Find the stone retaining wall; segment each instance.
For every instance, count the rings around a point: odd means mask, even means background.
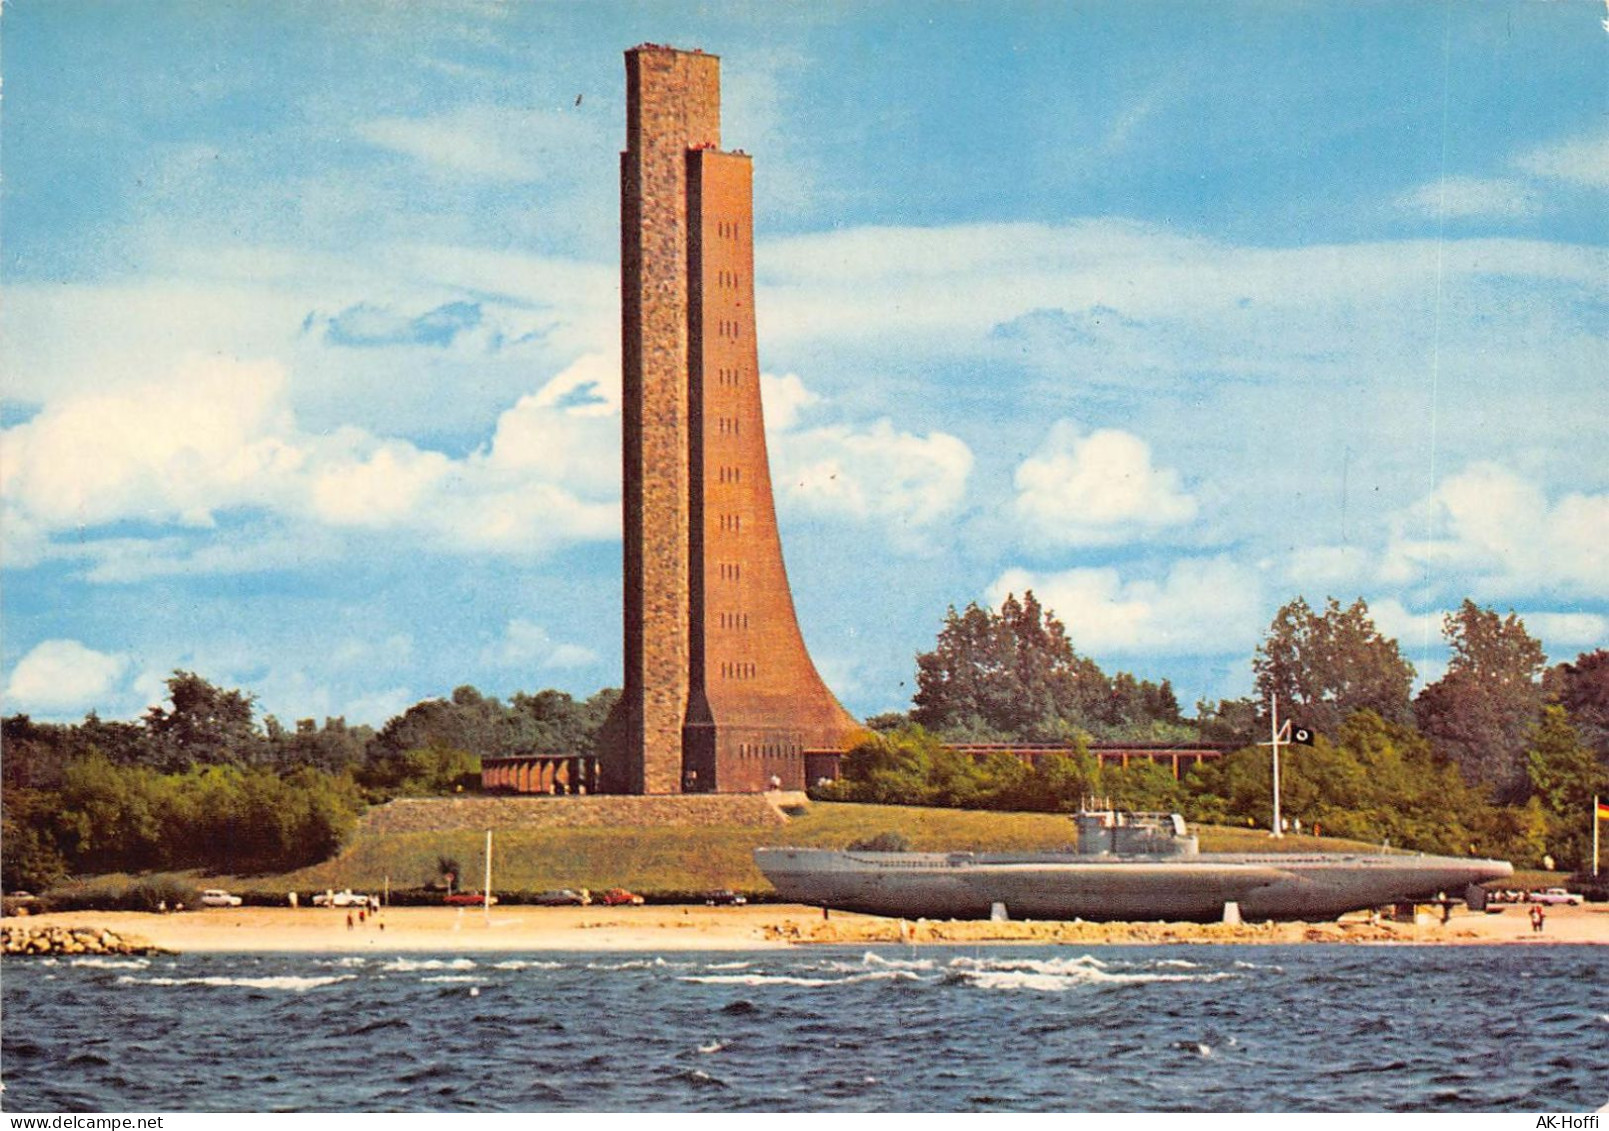
[[[771,827],[786,824],[786,818],[763,795],[597,796],[544,796],[399,799],[370,810],[362,819],[363,831],[382,834],[465,829],[483,830],[517,827],[573,828],[598,827],[699,826]]]

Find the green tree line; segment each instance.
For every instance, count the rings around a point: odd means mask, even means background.
[[[1551,667],[1519,618],[1464,602],[1442,626],[1451,654],[1446,673],[1414,695],[1415,669],[1376,625],[1361,598],[1346,607],[1332,597],[1318,610],[1299,597],[1280,609],[1253,658],[1256,697],[1197,706],[1196,720],[1181,720],[1168,682],[1154,685],[1123,673],[1110,678],[1073,648],[1069,632],[1028,593],[993,612],[974,605],[947,614],[934,649],[917,657],[917,687],[911,713],[871,719],[875,730],[845,758],[841,780],[818,791],[823,798],[976,808],[1072,811],[1085,797],[1108,797],[1122,807],[1176,809],[1199,821],[1266,824],[1272,809],[1270,752],[1254,745],[1270,731],[1264,706],[1277,696],[1283,718],[1299,720],[1319,734],[1312,747],[1293,748],[1282,764],[1282,812],[1324,832],[1427,851],[1490,854],[1534,866],[1549,858],[1564,868],[1590,859],[1592,796],[1609,794],[1609,653],[1599,650]],[[1179,782],[1158,765],[1102,766],[1087,753],[1090,740],[1238,743],[1241,749],[1195,766]],[[978,741],[1067,742],[1067,754],[1038,755],[1033,766],[1006,754],[978,760],[954,752],[945,743]]]
[[[451,697],[418,703],[379,729],[348,726],[342,718],[303,719],[288,729],[270,715],[258,724],[252,695],[218,687],[195,673],[179,671],[167,681],[168,699],[135,722],[105,721],[92,714],[76,725],[37,723],[22,714],[3,720],[4,761],[0,763],[0,882],[6,890],[43,888],[71,874],[201,867],[230,874],[293,870],[335,853],[366,805],[397,796],[447,793],[478,787],[481,757],[521,753],[592,753],[595,734],[619,693],[605,690],[581,702],[558,690],[516,695],[506,704],[462,686]]]

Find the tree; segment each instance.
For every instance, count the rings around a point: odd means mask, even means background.
[[[1581,653],[1574,662],[1561,663],[1547,670],[1543,677],[1543,692],[1547,701],[1559,703],[1565,710],[1581,741],[1595,752],[1601,767],[1609,771],[1609,650],[1599,649],[1590,653]]]
[[[1453,767],[1437,759],[1427,742],[1410,727],[1389,723],[1371,710],[1351,713],[1333,736],[1319,735],[1313,746],[1299,748],[1281,762],[1281,793],[1284,816],[1301,819],[1306,826],[1320,825],[1327,834],[1373,841],[1388,840],[1394,845],[1444,853],[1464,853],[1476,838],[1473,831],[1487,811]],[[1271,814],[1271,760],[1266,748],[1250,747],[1194,767],[1187,779],[1194,795],[1188,802],[1196,819],[1242,823],[1248,820],[1266,828]]]
[[[1265,702],[1277,695],[1283,712],[1319,732],[1334,735],[1348,716],[1360,710],[1370,710],[1389,722],[1404,724],[1412,722],[1411,687],[1415,670],[1401,655],[1396,641],[1379,634],[1361,597],[1344,610],[1335,598],[1328,598],[1323,613],[1316,613],[1301,596],[1279,610],[1253,661],[1258,696]]]
[[[1535,797],[1539,798],[1549,817],[1548,830],[1551,854],[1563,864],[1578,865],[1589,855],[1591,822],[1596,819],[1592,806],[1593,797],[1604,795],[1606,779],[1591,750],[1582,744],[1563,706],[1552,704],[1544,707],[1541,721],[1533,731],[1527,755],[1527,774]]]
[[[1075,653],[1062,623],[1044,610],[1030,590],[1020,602],[1009,594],[997,614],[970,603],[960,614],[951,606],[932,652],[919,654],[912,721],[954,739],[1044,741],[1064,740],[1103,721],[1111,709],[1111,683],[1095,663]],[[1152,689],[1153,701],[1165,708],[1166,697]]]
[[[1505,618],[1466,599],[1457,611],[1444,617],[1444,633],[1452,652],[1446,676],[1425,688],[1414,703],[1419,730],[1428,737],[1437,753],[1455,763],[1471,783],[1488,785],[1499,802],[1522,803],[1529,792],[1526,753],[1530,732],[1539,720],[1543,700],[1539,677],[1547,660],[1539,642],[1528,634],[1522,621],[1512,612]]]
[[[265,760],[269,749],[253,722],[254,697],[238,690],[223,690],[193,672],[177,671],[166,681],[172,707],[152,706],[143,718],[167,769],[179,769],[197,765],[220,764],[250,765]]]

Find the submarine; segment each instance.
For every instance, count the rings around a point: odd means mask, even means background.
[[[1016,853],[843,851],[793,847],[765,847],[754,850],[756,864],[784,900],[835,909],[902,918],[977,919],[1005,916],[1020,919],[1110,921],[1219,921],[1236,916],[1251,920],[1324,920],[1352,912],[1458,892],[1475,907],[1485,906],[1482,884],[1512,875],[1509,861],[1403,853],[1203,853],[1180,814],[1100,809],[1076,814],[1077,847],[1057,852]]]

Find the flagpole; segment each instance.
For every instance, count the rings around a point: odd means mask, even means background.
[[[483,890],[483,911],[485,920],[489,925],[490,917],[492,854],[492,830],[488,829],[486,835],[485,866],[485,878]]]
[[[1272,796],[1272,825],[1271,838],[1281,838],[1283,834],[1282,829],[1280,794],[1280,766],[1279,759],[1280,737],[1277,702],[1277,694],[1271,694]]]

